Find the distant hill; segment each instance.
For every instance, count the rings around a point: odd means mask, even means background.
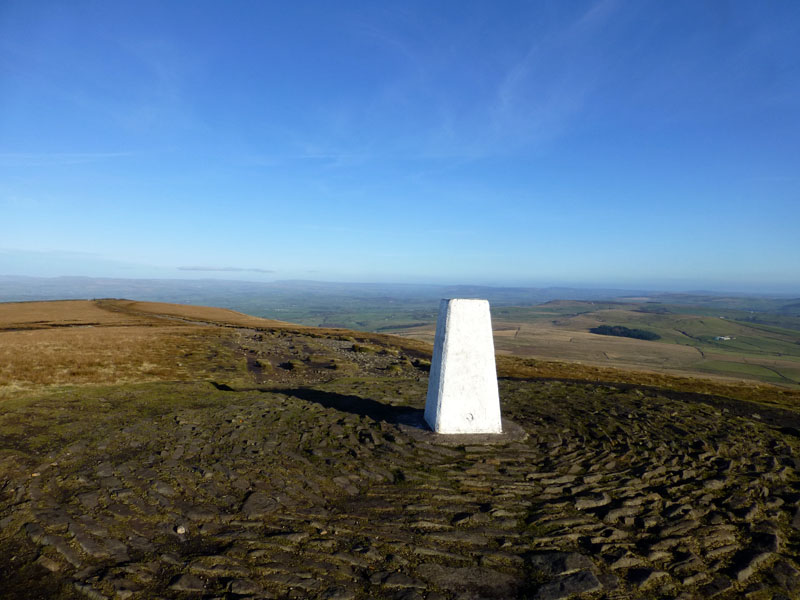
[[[783,315],[792,316],[796,316],[800,317],[800,298],[798,300],[782,306],[775,311]]]
[[[616,289],[588,289],[553,287],[546,288],[455,285],[329,282],[297,280],[266,282],[251,282],[235,280],[201,279],[139,279],[72,277],[41,278],[0,275],[0,302],[63,299],[85,299],[114,297],[140,300],[210,305],[236,309],[240,304],[249,304],[256,297],[267,305],[273,302],[324,300],[337,303],[347,299],[364,302],[369,301],[437,302],[442,298],[459,297],[480,297],[499,305],[531,305],[558,299],[581,300],[610,300],[640,292]]]

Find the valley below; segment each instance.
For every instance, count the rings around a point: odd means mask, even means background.
[[[800,390],[800,332],[797,317],[775,317],[766,323],[770,316],[748,311],[634,301],[622,302],[552,301],[532,307],[495,307],[492,312],[496,351],[507,355],[570,362],[635,371],[657,372],[717,379],[760,381]],[[435,322],[424,322],[417,325],[382,329],[393,334],[433,342]],[[603,326],[629,328],[655,335],[658,341],[596,334],[590,330]]]

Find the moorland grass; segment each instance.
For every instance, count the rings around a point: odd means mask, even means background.
[[[403,354],[412,362],[429,363],[431,344],[405,337],[328,328],[311,328],[257,318],[221,309],[112,300],[94,302],[22,303],[0,306],[1,324],[36,324],[41,328],[21,331],[0,331],[0,399],[32,393],[43,386],[128,384],[163,381],[221,381],[231,385],[253,385],[240,345],[244,331],[260,331],[289,339],[297,335],[342,340],[378,353]],[[770,405],[795,408],[800,406],[800,390],[770,385],[628,370],[568,362],[497,355],[499,377],[534,379],[554,379],[639,385],[722,396]],[[91,327],[67,327],[63,324],[87,322],[97,323]],[[336,369],[329,369],[332,378],[337,375]],[[318,355],[314,358],[321,362],[326,356]],[[730,368],[727,364],[711,370]],[[736,375],[749,375],[743,371],[736,371]],[[340,359],[331,355],[334,365]],[[745,369],[758,369],[757,365]]]

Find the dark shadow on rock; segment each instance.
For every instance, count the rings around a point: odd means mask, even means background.
[[[237,391],[231,387],[225,384],[221,384],[214,381],[210,381],[211,385],[215,387],[217,390],[222,391]]]
[[[395,425],[404,433],[420,442],[433,443],[454,446],[469,444],[505,444],[526,439],[529,435],[523,427],[504,418],[502,420],[502,433],[439,434],[431,430],[424,418],[424,410],[406,406],[397,406],[354,395],[347,395],[310,388],[246,388],[236,389],[214,383],[217,389],[235,392],[259,392],[281,394],[310,402],[314,402],[325,407],[362,416]]]
[[[795,427],[784,426],[777,430],[784,434],[792,436],[796,438],[800,438],[800,430]]]
[[[369,417],[376,421],[382,421],[397,425],[404,425],[420,429],[429,430],[424,420],[424,411],[413,407],[388,405],[371,399],[353,395],[347,395],[310,388],[276,389],[272,388],[269,392],[282,394],[319,404],[327,408],[331,408],[341,411]]]

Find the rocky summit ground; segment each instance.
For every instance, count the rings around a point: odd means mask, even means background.
[[[361,346],[341,338],[239,329],[233,351],[246,359],[253,385],[229,385],[219,381],[62,387],[5,402],[0,428],[0,598],[275,598],[376,599],[579,598],[725,598],[779,599],[800,597],[800,415],[792,411],[723,398],[626,385],[504,378],[499,381],[508,434],[491,441],[434,435],[423,426],[421,416],[427,383],[424,361],[402,352]]]

